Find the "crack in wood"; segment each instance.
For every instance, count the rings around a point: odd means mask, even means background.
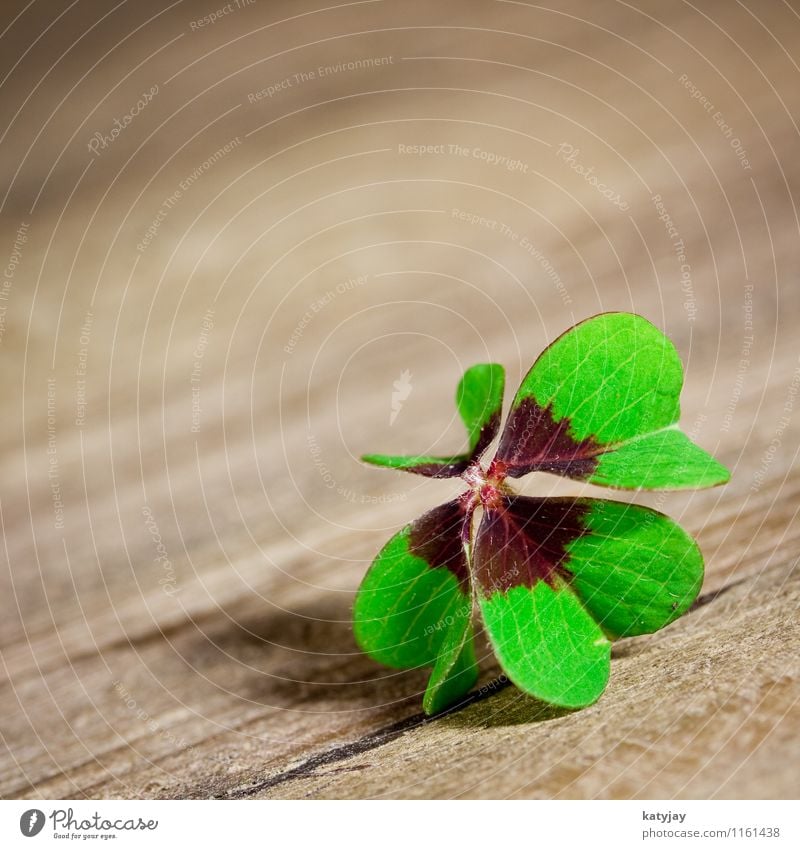
[[[450,716],[472,705],[482,701],[511,685],[508,678],[502,676],[491,681],[479,689],[467,695],[464,699],[447,710],[433,716],[418,713],[366,735],[358,740],[333,747],[308,758],[295,767],[254,783],[250,787],[239,788],[217,798],[244,798],[270,789],[293,780],[319,776],[318,768],[344,761],[387,744],[408,732]]]
[[[510,686],[511,682],[507,677],[501,676],[491,681],[479,689],[467,695],[461,702],[442,712],[433,716],[418,713],[366,735],[354,741],[336,746],[309,757],[296,766],[245,787],[240,787],[216,798],[245,798],[274,788],[291,781],[316,777],[346,770],[342,768],[324,773],[318,773],[319,768],[342,762],[359,755],[386,745],[406,733],[459,712],[472,705],[483,701]],[[743,578],[699,596],[688,611],[686,615],[708,604],[747,580]]]

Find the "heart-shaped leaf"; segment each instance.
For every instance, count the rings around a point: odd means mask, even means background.
[[[605,687],[609,676],[610,650],[609,640],[570,587],[565,567],[570,545],[585,533],[584,517],[588,505],[573,499],[538,499],[507,495],[499,497],[493,505],[487,506],[476,537],[473,565],[474,578],[479,590],[479,603],[488,636],[502,668],[519,688],[544,701],[567,707],[579,707],[595,702]]]
[[[492,441],[498,432],[501,418],[505,378],[503,366],[496,364],[481,364],[472,367],[465,372],[458,386],[456,394],[456,402],[459,413],[468,431],[470,460],[478,459]]]
[[[473,565],[474,578],[481,592],[480,604],[489,637],[504,669],[518,686],[541,699],[567,706],[592,703],[604,686],[601,634],[614,638],[657,631],[687,611],[699,591],[703,577],[703,560],[695,541],[667,517],[649,508],[590,498],[531,498],[505,495],[486,511],[477,535]],[[550,615],[567,617],[563,625],[547,624]],[[579,677],[571,680],[569,670]]]
[[[517,687],[542,700],[557,705],[576,708],[591,704],[599,698],[607,684],[610,668],[610,642],[568,586],[559,578],[552,585],[542,581],[532,587],[517,586],[505,593],[497,593],[479,602],[486,629],[500,665]]]
[[[369,454],[361,456],[362,461],[377,466],[410,472],[433,478],[442,478],[459,476],[468,468],[470,459],[468,455],[457,455],[450,457],[439,457],[427,455],[395,455]]]
[[[467,430],[469,443],[469,453],[443,457],[424,455],[398,455],[370,454],[362,456],[362,460],[373,465],[410,472],[433,478],[455,477],[463,474],[467,467],[482,454],[497,434],[501,417],[504,386],[504,368],[496,364],[481,364],[472,367],[465,372],[457,387],[456,396],[456,405]]]
[[[664,334],[641,316],[628,313],[605,313],[586,320],[566,332],[542,353],[524,379],[515,398],[500,443],[496,462],[506,475],[518,477],[532,471],[547,471],[607,486],[650,489],[674,489],[715,485],[729,480],[729,471],[678,431],[683,368],[674,346]]]
[[[451,705],[470,690],[477,680],[478,672],[475,656],[472,626],[470,620],[471,607],[462,609],[466,615],[457,617],[448,628],[441,646],[439,656],[432,670],[423,700],[423,710],[429,715],[437,713]]]
[[[353,611],[354,633],[361,648],[375,660],[395,668],[431,666],[436,663],[449,628],[456,620],[469,622],[471,611],[467,558],[462,540],[465,518],[463,503],[458,499],[437,507],[403,528],[381,550],[368,571],[357,594]]]
[[[568,555],[563,567],[572,576],[570,584],[591,614],[609,635],[616,637],[632,636],[657,631],[685,613],[697,596],[702,585],[704,570],[702,554],[694,540],[678,525],[662,514],[645,507],[597,499],[580,499],[585,508],[582,518],[584,533],[567,545]]]

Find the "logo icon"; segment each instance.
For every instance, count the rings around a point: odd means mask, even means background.
[[[45,815],[40,809],[29,809],[22,814],[20,818],[20,829],[22,834],[29,837],[37,835],[43,829],[45,822]]]
[[[390,426],[393,425],[403,405],[403,403],[410,396],[412,389],[411,378],[412,376],[410,371],[406,369],[400,375],[399,379],[393,382],[393,389],[391,401]]]

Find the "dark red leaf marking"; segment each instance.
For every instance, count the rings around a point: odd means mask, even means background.
[[[551,407],[542,407],[529,397],[521,401],[509,414],[493,466],[496,473],[519,477],[534,471],[550,472],[577,479],[588,479],[597,466],[596,456],[603,451],[602,446],[590,437],[578,442],[569,433],[570,420],[566,417],[557,422],[553,417]]]
[[[407,466],[403,468],[397,467],[400,470],[414,473],[433,478],[444,478],[461,476],[471,463],[470,458],[467,457],[453,462],[445,463],[440,463],[430,462]]]
[[[441,505],[429,511],[412,523],[409,538],[409,551],[429,563],[432,568],[448,568],[462,585],[467,585],[469,580],[469,570],[462,540],[465,526],[469,527],[472,512],[466,499],[460,498]]]
[[[475,542],[474,565],[476,581],[487,598],[497,592],[505,592],[516,586],[532,587],[542,579],[552,586],[557,575],[568,581],[569,575],[562,565],[567,554],[565,546],[586,532],[584,518],[589,509],[586,500],[569,498],[533,498],[503,495],[495,507],[485,508]]]

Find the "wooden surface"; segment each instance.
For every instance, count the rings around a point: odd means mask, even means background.
[[[8,797],[627,797],[796,797],[800,704],[797,450],[800,443],[798,152],[800,5],[795,2],[565,2],[363,2],[334,6],[256,1],[198,28],[214,4],[41,4],[2,4],[2,277],[0,334],[5,392],[0,431],[2,554],[0,793]],[[569,715],[541,707],[507,685],[482,641],[480,689],[449,715],[424,722],[419,714],[426,673],[386,671],[359,653],[348,622],[353,593],[373,554],[398,526],[451,495],[457,484],[365,468],[355,458],[364,451],[453,451],[461,445],[450,394],[463,367],[489,359],[505,364],[512,388],[544,345],[573,322],[603,309],[634,309],[668,331],[686,364],[683,427],[735,471],[729,486],[704,492],[634,497],[669,513],[697,536],[708,562],[701,604],[669,629],[615,645],[610,688],[596,706]],[[575,493],[587,488],[541,475],[520,484],[526,493]],[[393,384],[407,369],[412,390],[390,426]],[[420,156],[399,146],[443,145]]]

